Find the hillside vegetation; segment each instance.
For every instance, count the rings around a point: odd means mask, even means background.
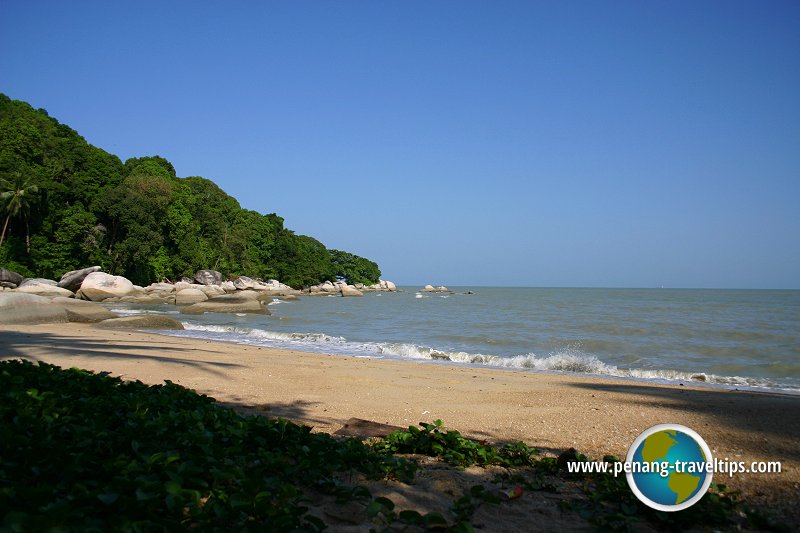
[[[196,176],[179,179],[171,162],[160,156],[133,158],[123,163],[118,157],[88,143],[77,132],[49,116],[47,112],[0,94],[0,210],[3,235],[0,245],[0,265],[25,275],[55,278],[67,271],[99,264],[106,272],[122,275],[141,285],[162,279],[193,275],[196,270],[210,267],[229,276],[244,275],[279,281],[298,288],[341,277],[352,283],[376,283],[381,273],[376,262],[345,252],[329,249],[312,237],[298,235],[284,227],[284,220],[274,213],[265,215],[243,208],[211,180]]]

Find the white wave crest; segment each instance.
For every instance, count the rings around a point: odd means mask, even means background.
[[[183,324],[188,332],[195,332],[207,338],[257,345],[279,345],[300,348],[307,347],[308,351],[325,350],[329,352],[360,357],[386,357],[411,360],[445,362],[478,365],[497,368],[598,375],[609,377],[641,379],[650,381],[704,383],[729,387],[778,388],[789,391],[796,391],[799,387],[791,387],[766,379],[732,376],[720,376],[699,372],[688,372],[665,369],[620,368],[603,362],[595,356],[573,347],[541,357],[533,353],[504,357],[495,355],[442,350],[410,343],[362,343],[350,342],[343,337],[318,333],[280,332],[231,326]]]
[[[216,333],[223,333],[234,334],[249,339],[258,339],[285,342],[326,343],[333,343],[338,344],[347,342],[343,337],[330,336],[323,333],[291,333],[279,332],[250,328],[244,328],[232,326],[204,325],[185,323],[184,326],[186,330]]]

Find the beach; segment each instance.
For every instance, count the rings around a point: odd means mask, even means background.
[[[78,324],[50,324],[26,326],[0,326],[0,359],[19,358],[110,373],[121,378],[155,384],[168,380],[208,395],[232,407],[272,417],[282,417],[313,427],[315,431],[333,433],[353,417],[401,427],[438,420],[468,436],[494,443],[521,441],[554,455],[572,447],[596,460],[609,453],[624,458],[632,442],[642,431],[656,424],[675,423],[694,429],[707,442],[715,458],[736,461],[781,461],[781,474],[716,474],[713,481],[741,491],[748,501],[763,508],[777,510],[789,522],[798,523],[797,503],[800,499],[800,396],[683,385],[672,385],[571,374],[478,368],[471,366],[422,363],[306,352],[166,336],[148,332],[105,330]]]

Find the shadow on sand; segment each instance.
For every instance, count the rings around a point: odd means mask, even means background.
[[[79,357],[94,357],[121,360],[144,360],[190,367],[220,376],[224,376],[222,370],[229,368],[243,367],[244,365],[206,360],[202,358],[204,353],[217,353],[211,350],[190,350],[198,357],[194,358],[185,357],[187,350],[185,346],[172,341],[167,337],[160,338],[157,346],[144,342],[114,342],[110,344],[93,338],[76,336],[63,336],[58,334],[8,331],[0,330],[0,359],[26,359],[35,361],[50,362],[46,355],[49,350],[57,351],[61,354]],[[171,353],[184,355],[181,357],[172,357],[167,354]]]
[[[628,401],[633,405],[645,408],[666,408],[714,419],[720,425],[729,427],[733,431],[742,431],[769,441],[770,451],[779,454],[782,459],[800,461],[800,418],[800,396],[763,392],[717,389],[703,390],[621,383],[617,382],[601,383],[572,382],[568,386],[600,393],[612,393],[629,396]],[[703,428],[693,428],[702,435]],[[775,423],[776,418],[780,420],[779,424]]]

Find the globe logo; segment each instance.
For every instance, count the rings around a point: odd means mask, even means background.
[[[626,468],[626,475],[629,486],[636,496],[644,503],[654,509],[671,512],[688,508],[702,498],[712,481],[713,470],[711,466],[713,461],[708,445],[696,432],[689,428],[678,424],[660,424],[646,430],[638,436],[628,451],[627,460],[630,468]]]

